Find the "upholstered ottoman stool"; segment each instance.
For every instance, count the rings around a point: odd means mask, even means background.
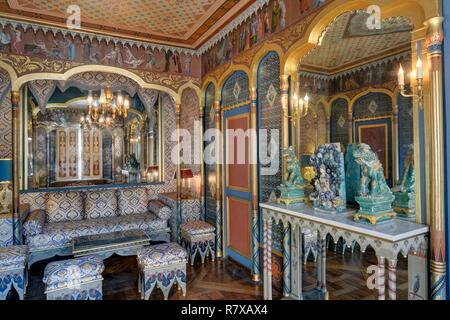
[[[26,290],[27,282],[26,267],[28,250],[26,246],[10,246],[8,247],[0,248],[0,300],[5,300],[10,290],[14,287],[19,296],[22,301]]]
[[[204,263],[206,255],[211,255],[212,262],[214,261],[215,251],[215,227],[206,222],[202,221],[194,221],[185,223],[181,227],[181,238],[182,244],[188,252],[191,265],[193,264],[198,251],[201,257],[202,264]]]
[[[186,250],[176,243],[165,243],[163,244],[155,245],[139,249],[137,253],[137,257],[140,271],[139,276],[138,288],[142,299],[148,300],[155,286],[158,286],[162,291],[164,295],[164,299],[167,300],[171,289],[175,281],[182,290],[184,297],[186,294]]]
[[[104,270],[104,265],[102,259],[95,255],[68,260],[49,263],[45,268],[43,281],[46,285],[46,290],[47,300],[102,300],[102,273]]]

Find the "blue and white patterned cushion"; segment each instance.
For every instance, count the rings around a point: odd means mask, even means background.
[[[102,191],[92,191],[86,192],[86,206],[85,210],[87,219],[95,219],[100,218],[113,217],[117,215],[117,198],[115,190],[106,190]]]
[[[0,248],[0,272],[3,268],[3,270],[8,269],[21,268],[25,267],[26,262],[27,258],[28,250],[27,246],[23,245],[18,245],[16,246],[11,246],[3,248]]]
[[[78,258],[69,260],[52,262],[47,265],[44,271],[43,281],[46,285],[46,290],[52,290],[67,287],[99,279],[102,279],[101,273],[104,271],[104,265],[102,259],[95,255]]]
[[[133,214],[137,214],[144,213],[148,211],[148,199],[147,190],[144,188],[132,188],[128,189],[118,189],[118,211],[121,216]]]
[[[82,196],[81,192],[70,191],[66,192],[53,192],[47,194],[46,209],[47,217],[47,221],[51,223],[57,222],[70,221],[77,221],[83,219],[83,203]]]
[[[172,210],[162,202],[158,200],[154,199],[149,201],[148,206],[149,210],[155,214],[161,219],[165,220],[169,220],[172,214]]]
[[[186,262],[187,253],[185,249],[176,243],[165,243],[163,244],[155,245],[147,247],[142,248],[137,251],[138,260],[141,265],[145,267],[157,267],[171,263],[175,263]]]
[[[90,219],[72,222],[48,223],[44,226],[42,233],[33,237],[26,237],[26,243],[29,247],[31,251],[41,249],[47,249],[64,247],[70,245],[72,239],[76,237],[99,234],[109,233],[118,231],[137,230],[159,231],[167,228],[167,221],[157,218],[155,214],[149,212],[142,214],[138,214],[126,216],[121,216],[108,218]]]
[[[215,229],[215,227],[208,223],[204,221],[191,221],[181,225],[181,232],[186,234],[195,235],[207,233],[214,233]]]
[[[32,212],[31,212],[23,225],[23,233],[25,237],[34,236],[40,234],[45,224],[46,216],[46,214],[44,210],[36,210]]]

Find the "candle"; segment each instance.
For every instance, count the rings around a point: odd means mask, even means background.
[[[417,78],[418,80],[423,79],[423,64],[421,59],[419,57],[416,64],[417,72],[416,70],[417,74]]]
[[[401,64],[400,65],[400,66],[398,74],[398,82],[399,86],[404,86],[405,82],[404,77],[404,71]]]

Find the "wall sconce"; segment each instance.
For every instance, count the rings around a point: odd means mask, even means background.
[[[420,109],[423,110],[424,98],[423,74],[423,62],[419,57],[416,63],[416,75],[411,71],[410,78],[410,88],[408,91],[405,86],[405,74],[401,64],[400,65],[398,75],[398,83],[400,94],[404,97],[409,97],[418,99]],[[414,78],[416,78],[417,84],[414,87],[413,83]],[[414,90],[412,89],[415,87],[418,94],[413,94]]]
[[[297,94],[298,93],[294,93],[292,102],[293,104],[293,113],[291,117],[289,118],[296,119],[300,119],[306,117],[309,111],[309,102],[310,100],[308,94],[305,94],[304,98],[299,98]],[[295,121],[294,120],[293,124],[294,128],[297,125]]]

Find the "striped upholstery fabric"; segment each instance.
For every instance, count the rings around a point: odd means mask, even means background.
[[[112,217],[117,216],[117,198],[115,190],[105,190],[103,191],[94,191],[86,192],[86,219],[92,219]]]

